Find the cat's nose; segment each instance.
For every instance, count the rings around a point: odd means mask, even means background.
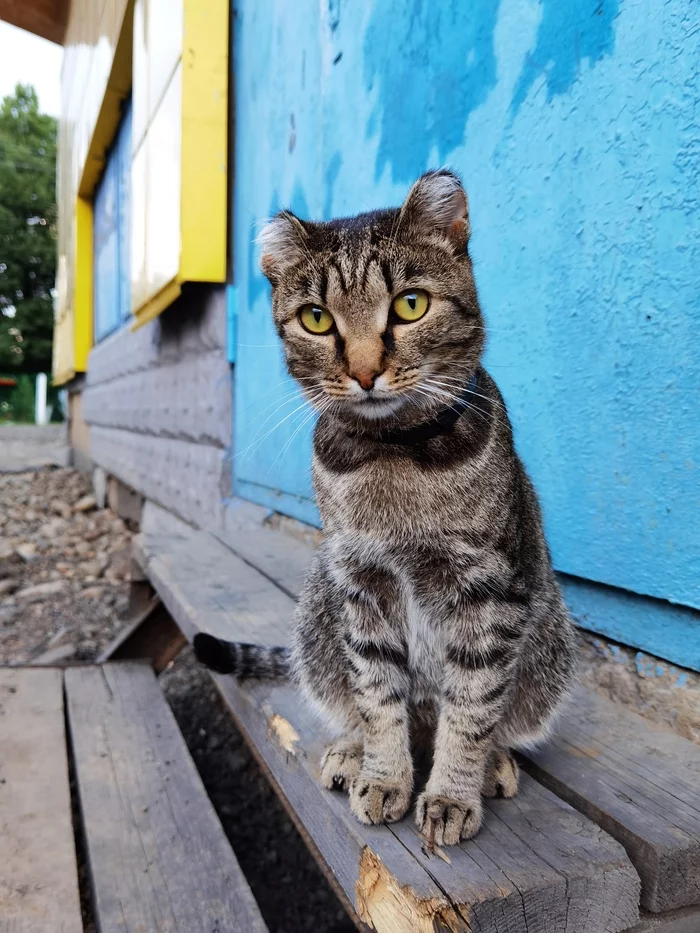
[[[364,390],[368,391],[373,388],[377,377],[381,373],[378,371],[364,370],[366,371],[358,371],[350,373],[351,378],[355,379]]]

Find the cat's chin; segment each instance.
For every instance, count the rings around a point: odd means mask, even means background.
[[[371,399],[350,403],[348,406],[354,415],[358,416],[363,419],[374,421],[390,417],[398,412],[403,406],[405,400],[401,398],[385,398],[383,399]]]

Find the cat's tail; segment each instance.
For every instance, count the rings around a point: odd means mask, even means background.
[[[240,679],[253,678],[283,680],[289,678],[289,653],[287,648],[266,646],[227,641],[205,633],[198,633],[194,638],[193,644],[197,659],[207,667],[220,674],[233,674]]]

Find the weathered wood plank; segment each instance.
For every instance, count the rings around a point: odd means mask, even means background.
[[[284,686],[251,683],[241,686],[229,677],[214,677],[233,714],[287,804],[362,920],[382,933],[446,929],[490,933],[594,933],[625,930],[636,921],[639,881],[621,846],[542,787],[525,777],[522,797],[489,805],[485,826],[477,838],[440,856],[427,854],[410,817],[395,826],[362,827],[349,812],[346,797],[323,790],[318,779],[318,760],[327,737],[294,690]],[[206,546],[200,537],[175,519],[155,537],[142,534],[138,550],[154,585],[174,618],[190,636],[200,628],[244,640],[256,635],[255,613],[259,613],[261,632],[270,632],[270,606],[274,606],[275,622],[289,620],[294,602],[251,566],[244,575],[230,571],[239,559],[213,538]],[[214,595],[227,607],[226,619],[213,626]],[[207,571],[192,569],[194,555],[206,554]],[[235,604],[244,606],[239,631]],[[185,545],[190,533],[198,537]]]
[[[696,746],[589,691],[582,690],[559,726],[558,738],[532,757],[532,774],[619,840],[626,848],[642,879],[642,903],[648,910],[661,911],[700,903],[700,836],[697,831],[700,814],[700,751]],[[308,561],[313,551],[278,531],[259,528],[252,549],[246,544],[256,515],[248,512],[239,537],[229,543],[239,554],[246,550],[248,560],[293,595],[298,591],[299,561]],[[286,551],[292,572],[283,573]],[[263,544],[266,535],[271,544]]]
[[[0,933],[82,933],[77,870],[72,822],[64,723],[62,673],[56,669],[18,669],[0,669]]]
[[[65,675],[70,730],[95,909],[100,933],[170,933],[176,929],[192,933],[231,932],[263,933],[266,929],[252,895],[209,800],[171,712],[148,664],[121,662],[98,667],[72,668]]]
[[[700,933],[700,908],[682,908],[659,915],[645,914],[638,924],[626,933]]]
[[[560,722],[555,737],[538,751],[527,756],[531,774],[597,823],[624,845],[642,880],[642,906],[654,912],[700,904],[700,748],[590,691],[582,690]]]
[[[134,555],[153,582],[156,578],[169,579],[176,574],[182,574],[179,587],[169,594],[169,600],[162,600],[190,641],[195,631],[187,619],[198,619],[201,629],[223,638],[230,638],[273,645],[286,645],[290,610],[290,598],[276,586],[272,586],[264,576],[206,532],[196,530],[149,503],[144,513],[151,517],[158,515],[159,523],[156,530],[148,535],[148,549],[141,547],[146,535],[139,535],[135,541]]]

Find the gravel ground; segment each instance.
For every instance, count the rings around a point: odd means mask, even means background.
[[[128,601],[128,579],[130,564],[130,534],[123,521],[108,509],[97,511],[86,480],[80,473],[65,468],[32,472],[0,475],[0,663],[26,663],[40,659],[47,663],[92,659],[108,644],[123,624]]]
[[[127,614],[130,530],[112,511],[96,509],[84,476],[70,469],[45,470],[0,475],[0,664],[93,660],[124,625]],[[161,683],[210,796],[271,933],[350,933],[355,929],[249,751],[206,672],[195,661],[189,648],[161,675]],[[86,932],[93,933],[83,862],[81,857]]]

